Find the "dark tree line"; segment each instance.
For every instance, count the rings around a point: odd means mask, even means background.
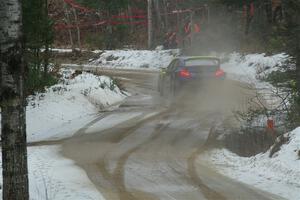
[[[23,18],[24,46],[24,57],[27,63],[26,70],[26,80],[25,82],[26,94],[31,94],[37,90],[43,90],[44,87],[55,82],[55,80],[49,74],[49,63],[50,53],[49,49],[51,46],[54,40],[53,22],[48,14],[48,8],[49,4],[48,0],[23,0],[22,3],[23,14]]]

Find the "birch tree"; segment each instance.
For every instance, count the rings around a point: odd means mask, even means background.
[[[22,19],[21,15],[22,5],[21,0],[0,0],[0,64],[1,68],[0,73],[0,97],[2,117],[1,126],[2,151],[3,183],[3,199],[8,200],[29,200],[28,183],[27,155],[25,118],[24,91],[23,93],[24,81],[23,79],[24,75],[23,49],[22,38]]]

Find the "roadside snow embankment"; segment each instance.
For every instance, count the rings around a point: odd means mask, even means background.
[[[198,162],[207,163],[216,167],[219,172],[232,178],[251,185],[261,189],[281,196],[290,200],[300,200],[300,158],[299,154],[300,148],[300,127],[285,135],[290,138],[288,143],[284,144],[281,148],[281,150],[276,153],[270,158],[270,151],[251,157],[241,157],[225,149],[216,149],[206,152],[198,158]]]
[[[71,136],[78,130],[93,119],[95,118],[99,111],[121,102],[126,97],[113,82],[109,77],[101,76],[100,77],[89,73],[83,73],[73,78],[68,78],[72,73],[66,70],[61,73],[63,73],[63,83],[55,85],[46,90],[46,92],[29,97],[29,104],[27,108],[27,129],[28,141],[31,142],[45,140],[59,139]]]
[[[244,56],[238,53],[233,53],[228,56],[228,61],[222,64],[222,68],[227,72],[228,78],[239,81],[249,83],[258,86],[263,83],[262,79],[266,78],[267,75],[274,71],[280,70],[280,67],[289,59],[288,55],[283,53],[279,54],[276,54],[272,56],[267,56],[264,54],[249,54]]]
[[[276,194],[290,200],[300,200],[300,195],[299,191],[300,189],[300,127],[284,135],[289,137],[289,141],[281,147],[282,148],[271,157],[269,157],[271,150],[251,157],[241,157],[234,153],[226,149],[215,149],[207,151],[198,157],[198,162],[207,164],[215,167],[221,173],[234,179],[256,187],[271,193]],[[232,53],[226,62],[222,64],[222,68],[227,74],[227,78],[249,84],[260,94],[269,109],[275,108],[282,99],[278,99],[277,93],[274,96],[274,91],[281,92],[280,89],[276,88],[265,80],[270,73],[276,71],[282,71],[286,68],[285,63],[290,59],[288,55],[284,54],[278,54],[271,56],[267,56],[264,54],[252,54],[244,56],[237,53]],[[266,126],[266,118],[260,120],[263,126]],[[274,120],[278,123],[278,120]]]
[[[104,200],[104,198],[95,187],[89,180],[85,172],[77,166],[75,165],[74,161],[65,158],[60,155],[60,147],[55,145],[51,146],[28,147],[28,165],[29,189],[30,199],[33,200],[49,199],[54,200],[81,200],[85,199],[96,200]],[[0,180],[2,180],[2,168],[0,168]],[[0,199],[2,199],[2,191],[0,188]],[[0,154],[0,167],[1,165],[1,156]]]
[[[105,51],[101,54],[99,58],[90,62],[89,65],[100,67],[105,67],[131,69],[158,69],[162,67],[167,67],[174,58],[179,55],[179,50],[175,49],[173,50],[152,50],[154,51],[146,50],[119,50]]]
[[[84,73],[80,74],[75,77],[71,77],[74,71],[66,70],[62,70],[62,75],[63,75],[61,83],[48,88],[44,93],[39,93],[35,95],[28,97],[27,101],[28,103],[26,110],[27,138],[28,142],[34,142],[50,140],[56,140],[72,136],[74,134],[81,128],[97,117],[99,111],[117,105],[126,97],[108,76],[98,76],[88,73]]]
[[[282,88],[277,88],[268,82],[266,80],[272,72],[280,71],[282,72],[288,68],[285,66],[290,59],[290,56],[284,53],[276,54],[271,56],[267,56],[264,54],[254,54],[242,55],[238,53],[233,53],[226,57],[226,61],[221,65],[222,69],[226,72],[227,78],[233,80],[248,84],[244,86],[254,89],[256,91],[257,95],[256,99],[252,99],[251,101],[256,101],[262,107],[268,108],[270,111],[282,108],[290,103],[288,101],[286,98],[287,94]],[[267,120],[264,115],[263,118],[258,120],[258,123],[265,123]],[[271,116],[274,118],[278,121],[278,120],[282,121],[281,116]],[[291,64],[290,68],[294,67]]]
[[[70,137],[87,124],[96,118],[100,110],[107,109],[121,102],[127,96],[114,84],[113,80],[105,76],[98,76],[88,73],[77,74],[72,70],[63,69],[61,72],[62,78],[61,83],[48,88],[44,93],[39,93],[27,98],[28,105],[26,109],[26,116],[27,134],[28,142],[34,142],[54,140]],[[76,200],[87,199],[100,200],[104,199],[101,194],[90,181],[84,171],[76,166],[74,162],[61,156],[60,153],[60,146],[40,146],[38,147],[28,147],[28,158],[30,199],[34,200],[43,199],[68,200]],[[0,173],[0,180],[2,180],[2,173]],[[0,155],[0,167],[1,165],[1,153]],[[0,188],[0,197],[2,192]]]

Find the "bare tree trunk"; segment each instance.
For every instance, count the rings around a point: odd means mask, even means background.
[[[246,17],[245,32],[246,37],[249,33],[250,27],[250,26],[252,19],[252,15],[251,17],[250,11],[251,7],[250,6],[252,5],[248,4],[246,6]]]
[[[80,51],[81,51],[81,36],[80,29],[78,21],[77,13],[75,9],[73,8],[72,10],[73,12],[76,25],[77,33],[78,46]]]
[[[47,36],[44,42],[45,44],[44,60],[44,76],[45,78],[48,72],[49,58],[50,57],[49,54],[50,53],[49,50],[49,45],[48,38]],[[45,16],[49,15],[48,14],[48,0],[45,0]]]
[[[151,49],[152,49],[153,45],[153,26],[152,11],[152,0],[148,0],[148,48]]]
[[[3,185],[3,200],[29,200],[28,183],[27,152],[26,141],[25,109],[24,92],[24,68],[23,55],[22,32],[22,22],[21,13],[22,5],[20,0],[0,0],[0,64],[1,68],[0,73],[0,98],[2,115],[1,128],[2,132],[1,136],[2,140],[2,151]]]
[[[160,0],[154,0],[154,3],[156,12],[157,20],[159,24],[158,25],[159,31],[161,28],[165,28],[161,25],[163,25],[162,20],[162,18],[160,8]]]
[[[66,3],[64,3],[65,21],[66,19],[67,24],[69,25],[71,24],[70,21],[69,11],[68,11]],[[71,28],[68,28],[68,32],[71,46],[72,50],[74,51],[75,49],[72,35],[72,31]]]
[[[191,11],[190,14],[191,30],[191,34],[190,32],[191,36],[191,45],[190,43],[191,47],[193,47],[194,39],[194,34],[195,36],[194,31],[195,31],[194,28],[194,23],[195,25],[194,20],[194,13],[195,15],[194,11]]]
[[[299,12],[296,12],[295,15],[295,36],[294,40],[295,50],[296,63],[297,79],[297,88],[300,95],[300,16]],[[300,7],[300,1],[299,3],[299,9]]]
[[[168,16],[167,12],[168,14],[167,4],[167,0],[163,0],[163,7],[164,11],[163,9],[164,14],[165,26],[165,30],[168,31],[169,27],[169,21]]]
[[[107,37],[106,42],[106,48],[111,50],[111,48],[112,50],[115,44],[115,42],[113,38],[113,28],[111,23],[109,23],[106,30],[106,39]],[[113,14],[109,11],[106,17],[109,19],[110,19]]]
[[[298,52],[296,56],[296,67],[297,79],[296,84],[297,82],[297,89],[300,95],[300,52],[299,54],[300,50],[300,46],[298,41]]]
[[[179,29],[179,24],[180,16],[179,12],[177,12],[176,17],[176,28]],[[178,0],[176,0],[175,3],[175,7],[177,11],[179,11]]]
[[[265,8],[268,21],[269,24],[272,24],[272,0],[266,0],[265,3]]]
[[[129,18],[130,24],[130,32],[131,34],[134,33],[134,28],[133,23],[132,25],[133,19],[131,18]],[[130,3],[128,6],[128,15],[131,16],[132,16],[132,9]]]

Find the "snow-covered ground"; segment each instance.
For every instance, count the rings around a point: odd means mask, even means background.
[[[148,50],[121,50],[105,51],[101,54],[99,58],[90,62],[89,65],[100,67],[122,68],[137,69],[157,69],[163,67],[167,67],[174,58],[179,55],[180,51],[176,49],[172,50],[161,50],[157,49],[152,51]]]
[[[284,197],[289,200],[300,200],[300,157],[297,155],[300,150],[300,128],[298,128],[287,134],[290,138],[289,142],[281,147],[280,151],[274,154],[272,158],[269,157],[270,151],[251,157],[241,157],[225,149],[217,149],[211,150],[199,156],[197,161],[203,163],[207,163],[214,166],[219,172],[232,178],[261,189]]]
[[[45,93],[39,93],[27,98],[28,105],[26,111],[27,137],[29,142],[34,142],[54,140],[70,137],[87,124],[99,116],[99,111],[105,109],[109,109],[119,104],[126,96],[113,82],[109,77],[103,76],[98,76],[88,73],[83,73],[76,76],[73,75],[74,70],[62,69],[61,72],[62,77],[60,83],[46,89]],[[38,147],[28,147],[29,183],[30,181],[30,200],[48,199],[63,200],[76,200],[89,199],[100,200],[104,198],[90,181],[84,171],[77,167],[74,162],[61,156],[59,146],[42,146]],[[2,178],[2,173],[0,173],[0,181]]]
[[[281,88],[277,88],[265,80],[271,72],[279,71],[283,71],[287,69],[286,65],[290,59],[288,55],[284,53],[276,54],[271,56],[267,56],[263,53],[259,54],[252,54],[244,55],[237,53],[233,53],[228,55],[222,55],[221,58],[226,61],[221,64],[221,68],[226,72],[227,78],[233,80],[241,82],[246,83],[257,92],[257,98],[250,101],[257,101],[261,108],[265,107],[271,110],[285,109],[285,105],[289,105],[289,100],[286,91]],[[255,126],[260,126],[265,124],[268,119],[267,119],[266,115],[262,115],[252,124]],[[274,115],[269,113],[270,117],[276,120],[277,125],[284,123],[284,116],[278,114]],[[290,65],[289,68],[293,68],[295,66]]]
[[[87,66],[101,67],[120,68],[140,69],[147,68],[152,69],[156,69],[164,67],[167,67],[172,60],[173,59],[181,54],[180,50],[176,49],[172,50],[160,50],[158,47],[157,50],[111,50],[103,51],[99,57],[99,58],[90,61]],[[282,53],[271,56],[267,56],[263,53],[259,54],[249,54],[244,56],[238,53],[233,53],[226,55],[216,55],[213,53],[210,55],[214,55],[222,59],[227,60],[221,66],[227,73],[229,78],[232,79],[255,84],[256,80],[264,78],[268,74],[273,71],[278,70],[281,65],[290,58],[287,54]]]
[[[117,106],[126,96],[115,86],[109,77],[101,76],[97,76],[87,73],[80,74],[74,78],[69,78],[74,71],[62,69],[62,73],[63,75],[62,82],[47,89],[45,93],[41,93],[28,97],[28,104],[26,112],[27,136],[28,142],[35,142],[49,140],[56,140],[72,136],[78,130],[98,116],[100,110],[107,109],[113,106]]]
[[[282,53],[269,56],[264,55],[266,54],[249,54],[244,56],[238,53],[233,53],[226,56],[228,60],[221,65],[222,69],[227,72],[227,78],[250,84],[254,88],[263,96],[264,101],[268,103],[268,107],[270,108],[274,107],[278,107],[278,104],[282,99],[278,97],[278,93],[282,93],[278,89],[274,87],[268,82],[264,81],[270,73],[278,70],[282,71],[282,66],[291,58],[286,54]]]
[[[271,56],[267,56],[263,53],[259,54],[249,54],[244,56],[238,53],[233,53],[226,56],[227,61],[220,66],[227,72],[228,78],[252,84],[256,86],[262,86],[262,79],[264,78],[273,71],[280,70],[280,67],[289,59],[288,55],[283,53],[277,54]]]
[[[252,157],[241,157],[233,153],[226,149],[216,149],[206,152],[198,158],[198,162],[205,163],[216,167],[219,172],[234,179],[278,195],[290,200],[300,200],[300,159],[298,155],[300,148],[300,128],[286,134],[290,136],[290,141],[286,144],[282,146],[281,150],[275,154],[272,158],[268,157],[270,152],[262,153]],[[222,64],[222,68],[227,74],[227,78],[243,82],[248,83],[257,88],[258,92],[263,95],[265,101],[269,104],[276,104],[278,97],[271,95],[275,88],[269,83],[264,81],[264,78],[273,71],[282,70],[280,67],[287,61],[289,60],[289,56],[285,54],[278,54],[271,56],[267,56],[264,54],[251,54],[244,56],[238,53],[234,53],[227,56],[227,61]],[[264,124],[266,120],[264,119]]]
[[[91,121],[98,117],[99,110],[108,109],[119,104],[126,96],[118,88],[114,87],[110,78],[103,76],[99,77],[88,73],[80,74],[74,78],[70,78],[72,71],[63,69],[63,82],[49,88],[43,93],[37,94],[28,98],[27,117],[27,136],[29,142],[61,139],[71,136]],[[248,158],[239,157],[225,149],[218,149],[207,152],[198,158],[198,162],[208,162],[216,166],[221,173],[246,183],[277,194],[292,200],[300,199],[300,195],[296,192],[300,190],[300,161],[297,154],[300,148],[300,128],[290,133],[290,142],[282,147],[280,151],[271,158],[268,157],[268,152]],[[104,199],[90,182],[84,172],[71,161],[59,155],[59,146],[42,146],[40,147],[29,147],[28,152],[30,187],[31,199],[46,199],[45,195],[50,199]],[[254,54],[243,56],[237,53],[226,56],[228,59],[222,66],[228,78],[252,84],[256,87],[273,89],[271,85],[262,80],[266,75],[275,70],[287,60],[288,56],[284,54],[279,54],[272,56],[266,56],[262,54]],[[156,50],[152,51],[126,50],[117,50],[113,51],[104,51],[99,58],[89,62],[86,66],[137,69],[156,69],[167,66],[173,58],[180,54],[178,50]],[[94,127],[107,126],[105,120],[94,125]],[[71,52],[67,49],[55,51],[64,52]],[[135,113],[130,117],[136,117],[141,113]],[[123,118],[130,118],[125,114]],[[92,126],[89,131],[93,133]],[[109,126],[114,125],[110,122]]]
[[[27,108],[27,133],[28,141],[31,142],[45,140],[59,139],[71,136],[78,130],[93,119],[96,118],[99,111],[121,102],[126,97],[119,89],[118,87],[113,86],[112,80],[110,78],[103,76],[99,77],[88,73],[84,73],[77,76],[73,79],[69,79],[65,78],[63,83],[51,87],[44,93],[33,96],[29,99],[29,104]]]
[[[29,179],[30,200],[42,200],[46,199],[53,200],[81,200],[85,199],[96,200],[104,200],[103,196],[99,192],[95,187],[89,180],[86,174],[83,170],[76,166],[73,161],[65,158],[60,155],[60,146],[41,146],[39,147],[28,147],[28,157]],[[0,180],[2,180],[2,168],[0,168]],[[0,200],[2,197],[2,190],[0,190]],[[0,156],[0,162],[2,166],[1,159],[1,154]]]

